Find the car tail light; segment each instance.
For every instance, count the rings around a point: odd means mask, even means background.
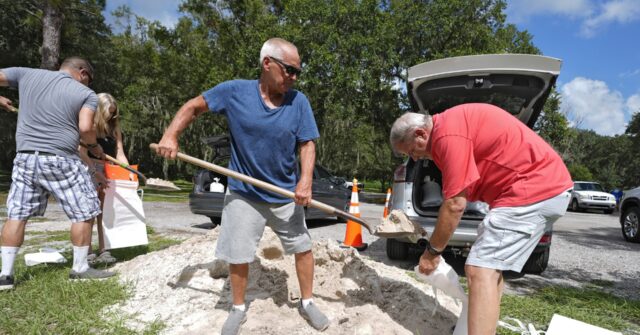
[[[552,235],[550,234],[544,234],[541,238],[539,242],[540,243],[550,243],[552,238]]]
[[[395,169],[394,174],[394,182],[405,182],[406,180],[406,166],[405,164],[401,164]]]

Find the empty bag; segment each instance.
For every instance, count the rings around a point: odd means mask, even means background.
[[[109,180],[109,186],[105,191],[105,197],[103,211],[103,228],[105,249],[114,249],[148,244],[148,240],[146,231],[145,216],[141,200],[137,194],[138,182],[126,180]]]

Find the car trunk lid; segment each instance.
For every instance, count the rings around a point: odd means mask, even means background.
[[[490,55],[463,56],[427,62],[408,68],[408,91],[413,110],[417,112],[436,114],[459,104],[479,102],[493,104],[506,110],[531,128],[535,123],[552,88],[560,72],[561,60],[545,56],[518,54],[496,54]]]

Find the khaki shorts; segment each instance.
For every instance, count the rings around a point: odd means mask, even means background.
[[[217,242],[216,257],[231,264],[243,264],[253,262],[258,244],[267,225],[274,231],[279,238],[286,253],[291,254],[309,251],[312,247],[311,238],[306,225],[303,206],[297,206],[294,202],[283,204],[274,204],[252,201],[228,190],[224,202],[221,223],[221,231]]]
[[[465,264],[504,271],[508,270],[520,272],[546,230],[551,230],[554,222],[565,214],[570,198],[570,193],[564,192],[557,196],[531,205],[515,207],[503,207],[491,209],[478,228],[478,235]]]

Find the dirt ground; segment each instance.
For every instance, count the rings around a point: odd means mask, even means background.
[[[411,272],[361,257],[355,249],[342,249],[336,241],[326,239],[314,242],[315,267],[314,300],[330,319],[332,325],[322,334],[451,334],[462,305],[441,292],[434,293],[432,287],[417,281]],[[157,320],[162,321],[166,327],[162,334],[209,334],[219,332],[231,306],[227,265],[213,256],[219,231],[215,229],[205,235],[193,237],[181,244],[119,264],[114,269],[120,273],[120,279],[133,283],[133,296],[125,305],[111,306],[114,311],[131,315],[136,320],[127,325],[134,329],[143,329],[147,323]],[[308,334],[317,332],[298,314],[296,306],[300,298],[293,256],[285,255],[275,234],[268,227],[258,249],[256,260],[250,265],[250,278],[247,291],[248,320],[242,327],[241,334]]]

